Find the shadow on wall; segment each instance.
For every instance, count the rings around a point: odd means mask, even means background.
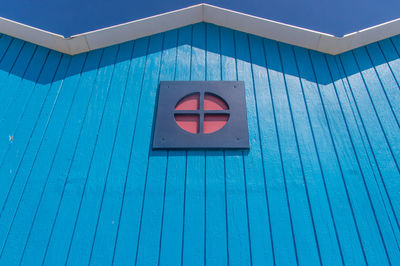
[[[74,57],[82,57],[86,59],[89,55],[102,57],[102,49],[89,52],[73,56],[62,54],[4,35],[0,38],[0,70],[4,75],[9,73],[18,77],[42,84],[47,84],[72,75],[78,75],[84,72],[94,70],[105,66],[140,57],[146,56],[146,51],[136,52],[132,55],[126,54],[119,54],[115,58],[111,58],[104,60],[98,60],[101,64],[91,64],[85,61],[83,68],[75,67],[69,65],[68,69],[64,75],[49,75],[44,73],[43,69],[50,69],[45,67],[52,55],[60,59],[66,57],[70,60]],[[163,51],[173,48],[186,45],[223,56],[249,62],[262,67],[266,65],[268,69],[298,77],[299,74],[290,70],[282,70],[282,64],[270,64],[267,53],[274,53],[278,52],[280,58],[282,55],[282,46],[292,50],[292,55],[294,50],[303,50],[310,54],[311,53],[322,54],[325,58],[330,57],[335,58],[339,68],[342,68],[340,58],[343,55],[336,56],[324,55],[321,53],[304,49],[273,41],[264,39],[263,42],[267,42],[272,46],[277,46],[277,51],[268,51],[269,48],[264,45],[264,57],[254,57],[252,61],[242,56],[234,50],[221,51],[213,47],[206,47],[206,44],[191,43],[192,40],[179,40],[179,44],[163,43]],[[370,64],[363,66],[358,65],[358,67],[346,72],[347,76],[351,75],[372,67],[390,62],[399,60],[400,37],[398,36],[368,46],[378,46],[381,54],[374,57]],[[221,43],[221,32],[235,32],[229,29],[205,23],[207,28],[212,27],[217,30],[220,38],[217,42]],[[300,77],[312,82],[316,81],[313,71],[308,71]],[[327,84],[332,83],[332,77],[317,81],[321,84]],[[46,60],[39,60],[42,64],[37,66],[35,57],[46,56]],[[387,53],[383,53],[381,48],[382,42],[390,51]],[[194,26],[188,26],[177,30],[179,39],[179,32]],[[147,50],[148,54],[160,52],[160,50]],[[35,71],[31,71],[32,68],[41,69],[39,75]],[[355,58],[354,50],[346,53]],[[257,38],[261,40],[261,38],[251,35],[247,35],[247,38]],[[363,47],[355,50],[362,50],[367,51],[369,48]],[[207,40],[207,31],[204,31],[205,35],[202,39]],[[135,41],[131,41],[132,45],[134,45]],[[343,74],[339,78],[345,78]],[[37,54],[41,51],[41,55]],[[233,36],[237,35],[230,33]]]

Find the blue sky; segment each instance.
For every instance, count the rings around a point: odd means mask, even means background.
[[[154,0],[137,1],[132,0],[9,0],[1,0],[0,16],[63,35],[67,37],[81,33],[166,12],[204,2],[218,6],[266,18],[339,36],[395,19],[400,17],[400,0],[346,0],[260,0],[210,0],[206,1],[186,0],[172,0],[168,1]]]

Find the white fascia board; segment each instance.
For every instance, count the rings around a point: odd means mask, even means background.
[[[7,35],[26,41],[45,47],[65,53],[69,53],[68,44],[63,36],[46,31],[36,28],[17,22],[4,18],[0,17],[0,32]]]
[[[368,28],[346,35],[342,38],[343,42],[347,44],[346,48],[343,52],[358,48],[374,42],[392,37],[396,35],[400,34],[400,18],[395,20],[394,20]]]
[[[193,6],[130,22],[76,35],[66,38],[60,35],[39,29],[0,17],[0,33],[5,34],[61,52],[72,55],[97,49],[152,35],[196,23],[203,22],[210,23],[270,39],[329,54],[335,55],[381,40],[400,34],[400,19],[398,19],[340,37],[282,23],[230,10],[206,4],[199,4]]]
[[[204,3],[204,21],[210,23],[255,35],[282,42],[316,50],[318,47],[319,40],[321,35],[329,37],[334,37],[330,35],[302,28],[261,18],[230,10],[213,6]]]
[[[132,40],[148,36],[196,23],[202,22],[203,14],[203,8],[201,4],[190,7],[142,19],[106,28],[73,36],[69,39],[72,41],[75,39],[84,37],[90,50],[98,49],[101,48]],[[78,53],[75,49],[72,53]]]

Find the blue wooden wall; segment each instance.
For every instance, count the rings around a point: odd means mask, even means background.
[[[3,35],[0,42],[0,265],[157,265],[320,265],[377,265],[400,264],[400,174],[399,170],[400,158],[400,35],[338,56],[331,56],[208,24],[201,23],[168,32],[71,57]],[[233,150],[207,150],[151,151],[151,140],[155,102],[159,80],[241,80],[245,82],[251,150],[247,151]]]

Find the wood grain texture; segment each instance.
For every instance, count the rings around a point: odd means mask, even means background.
[[[400,170],[400,55],[400,38],[396,36],[337,56],[331,56],[205,23],[199,23],[152,36],[70,57],[5,35],[0,35],[0,265],[7,265],[207,265],[365,265],[396,265],[400,263]],[[152,151],[151,143],[159,80],[243,80],[245,85],[250,150],[196,150]]]

